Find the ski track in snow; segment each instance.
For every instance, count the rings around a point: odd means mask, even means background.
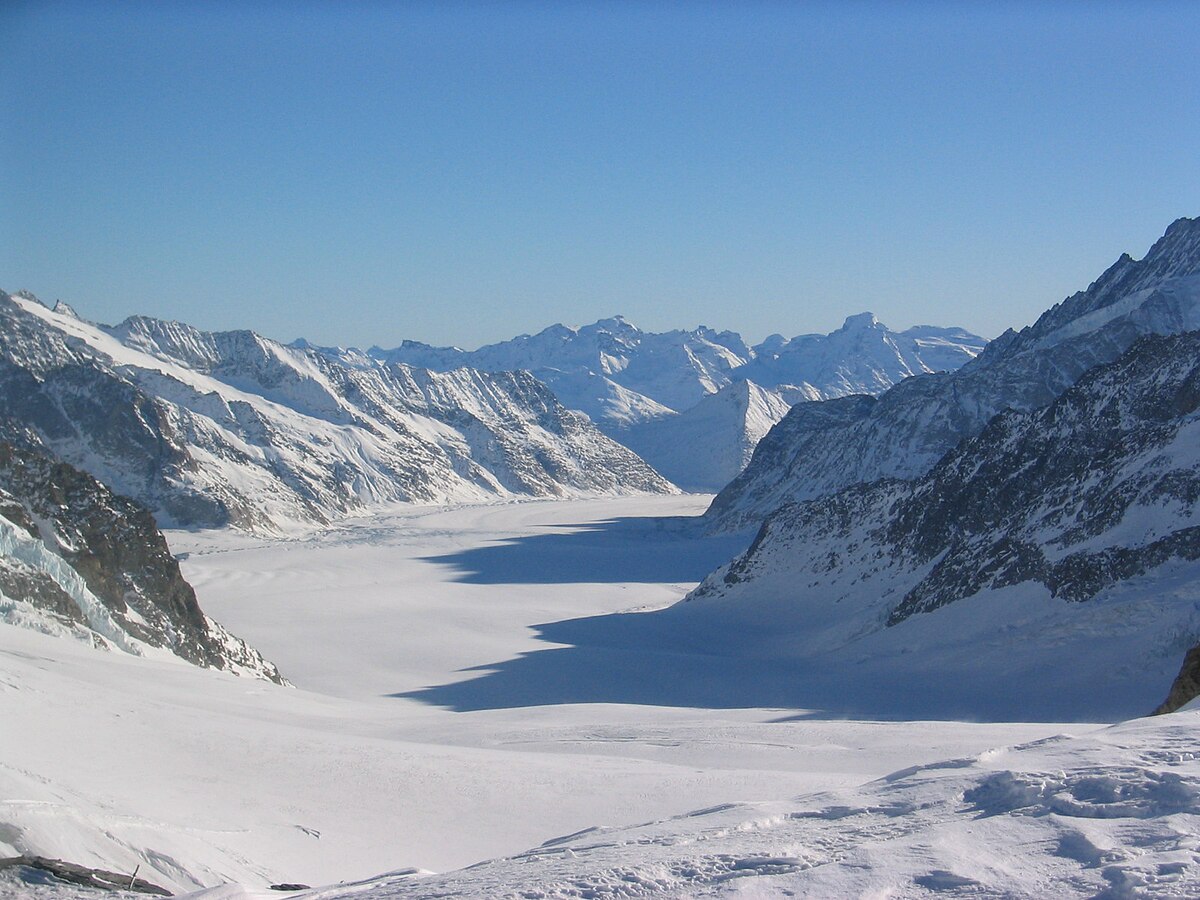
[[[168,535],[206,611],[277,662],[296,690],[194,668],[181,663],[101,652],[12,627],[0,626],[0,856],[34,853],[140,875],[177,891],[241,881],[206,897],[252,897],[273,881],[329,884],[407,870],[369,888],[405,896],[495,896],[519,890],[526,872],[533,896],[672,896],[749,888],[818,871],[847,840],[842,869],[860,874],[829,886],[872,892],[871,850],[893,833],[915,869],[887,862],[914,897],[996,879],[937,862],[959,852],[912,849],[963,816],[940,788],[924,812],[923,785],[970,778],[1010,764],[983,751],[1067,732],[1103,742],[1095,725],[831,720],[796,709],[659,706],[633,702],[527,702],[502,692],[464,712],[435,703],[446,686],[484,683],[506,665],[560,651],[532,626],[671,604],[749,537],[694,538],[680,517],[700,514],[708,497],[686,496],[495,504],[456,508],[402,507],[289,540],[270,541],[231,532],[176,532]],[[583,678],[607,671],[616,679],[626,659],[620,646],[596,646]],[[1128,761],[1108,776],[1153,799],[1150,778]],[[879,793],[911,793],[912,815],[881,814]],[[899,769],[965,758],[961,768],[920,769],[893,782],[865,784]],[[862,806],[856,831],[822,809]],[[1195,761],[1178,748],[1159,747],[1193,780]],[[1088,856],[1086,840],[1068,837],[1064,853]],[[1011,812],[992,816],[998,827],[1025,827]],[[1150,773],[1176,764],[1164,757],[1138,764]],[[1072,787],[1034,791],[1044,804]],[[1103,887],[1103,866],[1079,882]],[[1104,840],[1136,841],[1137,836],[1105,832]],[[1045,822],[1060,811],[1024,817]],[[826,893],[817,880],[801,890]]]

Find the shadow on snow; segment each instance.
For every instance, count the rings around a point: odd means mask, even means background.
[[[831,656],[804,660],[755,657],[753,638],[740,644],[740,635],[685,608],[673,607],[661,611],[620,613],[567,620],[535,626],[539,639],[561,646],[527,652],[513,659],[462,670],[475,678],[391,695],[462,712],[568,704],[597,703],[712,709],[766,708],[780,710],[778,721],[805,718],[847,718],[871,720],[916,720],[1102,722],[1142,714],[1153,704],[1133,693],[1126,698],[1059,690],[1052,672],[1046,671],[1045,695],[1032,704],[1027,693],[1009,694],[995,671],[941,668],[936,660],[896,667],[896,658],[868,660]]]
[[[759,708],[780,710],[780,720],[804,717],[891,720],[1067,721],[1110,721],[1115,708],[1128,705],[1135,715],[1140,709],[1138,698],[1097,697],[1056,690],[1052,672],[1023,674],[1046,684],[1046,696],[1032,705],[1028,697],[1010,696],[1003,688],[1004,674],[968,666],[940,666],[938,660],[906,657],[871,658],[847,651],[809,659],[765,658],[755,652],[765,634],[749,634],[736,616],[714,615],[685,603],[653,612],[626,612],[564,620],[534,626],[537,636],[551,646],[510,659],[463,670],[467,680],[389,695],[464,712],[567,704],[602,703],[714,709]],[[704,536],[696,519],[630,517],[583,525],[547,526],[546,532],[425,560],[454,568],[457,581],[479,584],[694,583],[746,547],[750,534]]]
[[[752,536],[746,533],[730,535],[704,535],[697,517],[626,517],[581,525],[544,526],[549,532],[422,559],[454,569],[456,581],[477,584],[661,583],[696,582],[747,547]]]

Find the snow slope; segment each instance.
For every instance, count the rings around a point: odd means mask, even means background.
[[[890,477],[911,478],[925,473],[963,438],[978,434],[992,417],[1006,408],[1032,409],[1049,403],[1091,367],[1114,360],[1139,337],[1148,334],[1173,334],[1200,327],[1200,219],[1179,219],[1140,261],[1124,255],[1087,289],[1046,312],[1032,327],[999,336],[975,359],[952,372],[911,377],[882,394],[876,402],[838,404],[828,412],[797,407],[760,442],[757,454],[745,471],[718,495],[708,515],[711,528],[739,528],[758,523],[785,503],[822,496],[852,484]]]
[[[768,802],[723,804],[632,827],[595,829],[550,840],[525,852],[445,874],[398,873],[357,884],[304,892],[304,900],[464,897],[478,898],[717,897],[930,897],[1183,898],[1200,897],[1200,710],[1129,722],[1083,737],[1058,736],[899,770],[855,788]],[[194,899],[228,897],[213,891]]]
[[[298,687],[287,689],[165,660],[98,652],[79,644],[0,624],[0,857],[31,852],[140,876],[176,890],[234,880],[258,889],[282,881],[324,885],[404,868],[446,870],[519,852],[561,834],[671,818],[702,806],[769,800],[859,784],[898,768],[1056,733],[1061,724],[852,721],[761,705],[758,671],[722,666],[701,648],[685,655],[654,647],[632,653],[578,636],[546,635],[547,625],[672,604],[733,549],[730,538],[699,538],[674,516],[698,514],[706,499],[688,496],[494,504],[443,510],[400,508],[288,541],[228,532],[176,532],[170,536],[203,606],[278,661]],[[705,677],[711,698],[723,691],[731,702],[682,705],[694,683]]]
[[[624,429],[609,429],[612,436],[635,452],[671,481],[686,490],[699,491],[719,490],[746,467],[759,440],[787,413],[791,406],[778,392],[761,388],[751,380],[734,382],[703,398],[693,407],[679,414],[647,420]]]
[[[577,496],[589,493],[669,492],[675,489],[629,451],[600,434],[584,417],[563,408],[546,388],[526,373],[434,372],[391,364],[343,365],[316,351],[284,347],[250,332],[206,333],[182,324],[137,317],[110,329],[84,322],[68,311],[51,311],[29,296],[0,296],[0,417],[33,429],[50,450],[115,489],[147,504],[167,523],[204,527],[227,524],[269,530],[322,522],[377,504],[399,500],[422,502],[466,501],[511,496]]]

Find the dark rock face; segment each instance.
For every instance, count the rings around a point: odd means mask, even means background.
[[[744,473],[718,495],[707,514],[711,527],[722,530],[757,523],[784,504],[828,495],[853,484],[888,478],[914,478],[926,473],[963,439],[979,434],[992,418],[1006,409],[1029,410],[1047,405],[1092,367],[1114,361],[1142,335],[1173,334],[1200,328],[1200,219],[1179,219],[1139,262],[1124,255],[1086,290],[1045,312],[1033,326],[997,337],[979,356],[955,371],[908,378],[850,416],[843,407],[824,417],[808,407],[828,407],[831,402],[797,405],[765,440]]]
[[[58,882],[102,891],[113,892],[119,891],[167,897],[172,896],[169,891],[143,879],[120,873],[86,867],[56,859],[27,855],[0,860],[0,869],[30,870],[50,875]],[[42,883],[42,878],[28,879],[32,883]]]
[[[39,542],[47,551],[76,573],[122,633],[154,647],[163,648],[198,666],[236,671],[284,683],[277,669],[244,643],[230,635],[204,615],[149,510],[134,501],[115,494],[87,474],[40,451],[0,441],[0,515],[7,524]],[[94,625],[54,568],[5,554],[0,572],[0,593],[13,600],[24,601],[62,621],[90,627]]]
[[[1187,653],[1179,673],[1169,691],[1166,699],[1159,707],[1154,710],[1154,714],[1163,714],[1176,711],[1200,695],[1200,643]]]

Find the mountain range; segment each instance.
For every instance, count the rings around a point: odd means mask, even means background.
[[[924,689],[924,701],[894,697],[895,708],[941,702],[1020,717],[1034,709],[1063,717],[1120,706],[1129,715],[1148,712],[1160,702],[1184,655],[1200,635],[1200,441],[1200,332],[1142,338],[1113,363],[1094,368],[1056,400],[1040,409],[1000,413],[980,434],[961,443],[926,474],[914,480],[883,479],[780,508],[765,521],[749,550],[702,582],[677,614],[714,633],[733,631],[757,653],[806,660],[831,671],[855,660],[856,679],[878,677],[898,694],[939,673]]]
[[[801,667],[815,703],[862,703],[875,712],[902,708],[919,715],[981,714],[1020,718],[1031,710],[1062,717],[1146,714],[1158,704],[1185,659],[1165,709],[1194,697],[1200,625],[1200,370],[1200,220],[1177,220],[1140,262],[1124,255],[1088,288],[1049,310],[1027,329],[1008,332],[957,372],[909,378],[878,397],[854,396],[797,405],[761,441],[747,470],[716,497],[706,516],[715,531],[761,523],[750,549],[710,576],[671,612],[671,633],[708,636],[717,651],[777,659]]]
[[[470,351],[406,341],[394,349],[371,348],[368,352],[326,350],[342,360],[374,359],[448,371],[464,366],[491,372],[526,369],[550,387],[565,406],[587,413],[603,432],[634,450],[657,470],[687,490],[718,491],[744,468],[759,438],[797,402],[827,399],[855,393],[878,394],[911,375],[957,368],[981,352],[987,341],[962,329],[921,326],[895,333],[868,312],[848,317],[842,327],[829,334],[807,334],[787,339],[777,334],[752,347],[738,333],[704,327],[658,333],[643,331],[619,315],[578,328],[557,324],[534,335],[525,335]],[[693,453],[696,431],[704,431],[708,443],[699,455]]]
[[[392,500],[431,503],[525,496],[579,496],[591,493],[670,492],[676,489],[631,452],[600,433],[585,416],[566,410],[547,388],[526,372],[433,372],[396,363],[345,365],[318,351],[285,346],[248,331],[209,333],[180,323],[135,316],[111,328],[86,322],[64,306],[51,311],[30,295],[0,295],[0,421],[31,431],[47,451],[150,507],[164,526],[213,527],[228,525],[274,532],[321,522]]]

